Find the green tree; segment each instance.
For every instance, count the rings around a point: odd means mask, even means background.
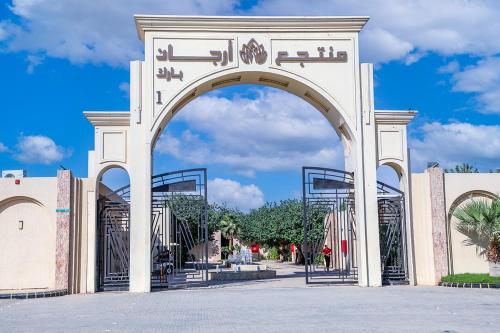
[[[467,234],[473,234],[478,236],[480,241],[483,241],[488,244],[486,255],[489,262],[500,262],[500,199],[496,198],[490,202],[483,200],[473,200],[458,208],[452,213],[458,220],[457,230]]]
[[[234,243],[234,238],[238,236],[240,232],[239,218],[237,214],[233,213],[225,213],[222,218],[220,222],[220,230],[222,234],[225,238],[228,238],[230,242],[229,244],[230,248],[232,248]]]
[[[463,164],[456,165],[454,169],[445,169],[445,172],[450,173],[479,173],[478,169],[467,163],[461,163]]]
[[[251,211],[243,216],[241,220],[241,228],[240,239],[247,242],[257,243],[278,248],[283,259],[287,252],[290,245],[294,243],[298,251],[297,262],[304,263],[303,252],[304,235],[303,214],[303,204],[301,200],[296,199],[282,200],[278,203],[274,202],[267,203],[262,207]],[[324,231],[324,226],[323,222],[327,212],[326,205],[311,205],[307,208],[312,227],[308,235],[308,239],[312,241],[321,237]]]
[[[189,227],[193,235],[197,235],[201,223],[204,218],[206,202],[202,196],[179,194],[172,195],[166,195],[164,198],[164,205],[169,207],[177,218],[178,219],[188,222]],[[224,207],[213,204],[209,204],[206,206],[207,212],[207,225],[209,240],[213,240],[214,233],[220,229],[219,224],[223,214],[228,210]],[[198,236],[193,238],[198,239]]]

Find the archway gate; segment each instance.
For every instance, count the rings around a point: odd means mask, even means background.
[[[346,170],[355,175],[353,183],[356,212],[356,257],[358,268],[358,284],[364,286],[377,286],[382,284],[376,173],[377,166],[386,163],[399,166],[402,176],[401,182],[405,197],[406,231],[412,230],[408,204],[409,173],[406,126],[416,113],[412,111],[382,111],[374,109],[372,64],[359,64],[358,34],[367,21],[368,17],[242,17],[160,16],[134,16],[138,34],[145,45],[145,60],[131,62],[130,93],[130,110],[126,112],[85,112],[86,117],[95,126],[95,150],[89,153],[89,177],[99,179],[102,171],[111,166],[121,166],[129,172],[131,184],[130,212],[132,221],[142,221],[130,227],[130,291],[151,291],[151,235],[150,221],[152,214],[152,151],[160,134],[172,118],[183,106],[205,92],[225,86],[247,83],[265,85],[281,89],[303,98],[324,115],[340,138],[344,146]],[[409,278],[413,282],[411,234],[407,232]],[[96,271],[90,264],[97,254],[90,251],[87,284],[95,282]],[[89,248],[96,243],[95,230],[89,230]],[[90,201],[89,212],[95,211],[95,200]],[[89,191],[89,198],[96,194]]]
[[[354,174],[346,171],[317,167],[303,167],[302,172],[304,223],[304,242],[303,249],[305,260],[306,284],[357,284],[358,280],[356,210],[354,190]],[[378,198],[378,213],[380,244],[380,256],[383,284],[405,284],[409,282],[406,233],[404,192],[382,182],[377,182]],[[322,251],[325,244],[331,249],[330,269],[326,269]]]
[[[100,193],[98,201],[98,206],[97,235],[98,239],[97,246],[98,260],[97,264],[98,272],[98,278],[97,287],[99,291],[122,290],[129,290],[130,244],[130,185],[126,185],[118,190],[106,193]]]
[[[152,179],[151,256],[152,260],[151,283],[152,288],[171,288],[205,284],[208,280],[208,242],[209,238],[207,220],[207,170],[203,168],[182,170],[155,175]],[[97,236],[98,240],[97,250],[98,256],[98,276],[97,291],[129,290],[130,242],[130,184],[115,191],[101,192],[98,202]]]
[[[151,288],[172,288],[196,285],[206,285],[208,281],[208,245],[210,236],[208,232],[207,199],[207,170],[203,168],[198,168],[165,173],[154,176],[152,182],[151,256],[152,260],[151,283]]]

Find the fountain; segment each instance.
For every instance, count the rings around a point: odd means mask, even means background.
[[[253,258],[251,250],[247,246],[242,246],[239,251],[235,250],[229,256],[226,262],[226,267],[231,269],[229,270],[222,270],[219,268],[214,272],[210,272],[210,276],[211,280],[227,281],[230,280],[255,280],[272,278],[276,278],[276,271],[268,269],[266,265],[253,263]]]

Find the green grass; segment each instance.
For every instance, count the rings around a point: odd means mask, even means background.
[[[492,277],[488,274],[481,274],[465,273],[463,274],[458,274],[450,275],[442,277],[441,282],[457,283],[481,283],[500,284],[500,277]]]

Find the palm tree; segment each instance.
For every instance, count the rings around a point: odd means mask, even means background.
[[[220,222],[220,226],[222,235],[230,241],[229,245],[232,250],[233,246],[233,242],[235,237],[237,237],[240,232],[240,227],[238,223],[238,217],[236,214],[230,213],[225,213]]]
[[[488,243],[488,247],[486,251],[486,256],[488,261],[493,264],[497,264],[500,263],[500,198],[496,198],[490,202],[483,200],[473,200],[455,210],[453,214],[459,221],[457,228],[459,231],[477,235],[479,239]],[[490,263],[490,274],[491,270],[492,266]]]
[[[463,163],[459,165],[456,165],[454,169],[445,169],[445,172],[450,173],[477,173],[479,172],[478,169],[467,163]]]

